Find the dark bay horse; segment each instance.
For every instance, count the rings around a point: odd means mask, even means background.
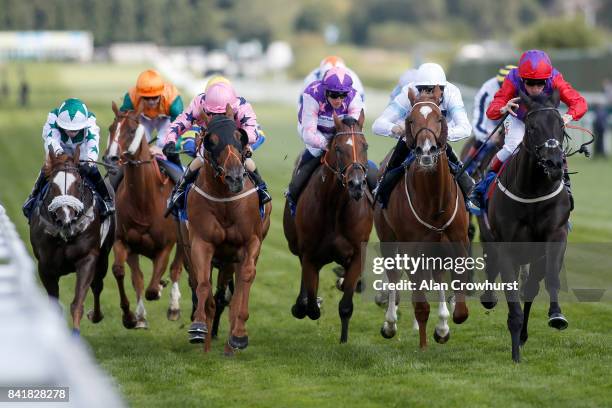
[[[88,313],[88,318],[94,323],[100,322],[103,318],[100,305],[100,295],[103,289],[103,282],[108,266],[108,258],[114,238],[115,222],[114,217],[108,217],[102,222],[100,212],[95,203],[93,192],[80,176],[78,168],[79,162],[79,148],[77,147],[73,157],[66,155],[55,155],[53,149],[49,149],[49,156],[45,164],[44,172],[49,182],[49,188],[32,215],[30,225],[30,239],[34,254],[38,261],[38,270],[40,278],[49,296],[55,298],[59,298],[59,278],[76,270],[75,296],[71,304],[71,312],[74,332],[79,333],[85,297],[90,286],[94,295],[94,310]]]
[[[335,261],[346,270],[342,284],[343,296],[339,304],[339,313],[341,321],[340,343],[347,343],[349,322],[353,312],[353,295],[361,273],[362,257],[362,244],[368,242],[373,223],[371,206],[366,197],[367,149],[368,145],[362,131],[364,115],[362,110],[359,120],[347,117],[341,120],[334,114],[334,119],[336,132],[323,159],[323,163],[312,175],[298,201],[295,218],[291,216],[289,206],[286,202],[284,214],[284,230],[291,252],[300,258],[302,272],[300,292],[292,309],[293,316],[301,320],[306,316],[315,321],[320,317],[320,311],[317,301],[317,295],[319,280],[319,271],[325,265]]]
[[[186,267],[189,273],[191,287],[195,294],[195,307],[189,332],[190,342],[195,343],[204,342],[204,351],[210,351],[212,335],[211,327],[216,311],[215,297],[212,292],[212,273],[213,259],[220,271],[219,279],[225,284],[234,277],[235,289],[231,297],[229,317],[230,325],[229,335],[224,351],[229,355],[248,346],[246,323],[249,317],[249,293],[256,274],[256,266],[262,244],[270,225],[271,202],[265,205],[263,220],[260,214],[259,203],[256,187],[248,177],[244,165],[247,154],[248,135],[243,130],[237,129],[232,108],[227,104],[225,115],[205,116],[206,132],[203,138],[204,155],[195,159],[205,161],[187,197],[187,209],[188,221],[181,221],[180,245],[185,252]]]
[[[413,108],[405,123],[406,134],[405,139],[409,148],[414,150],[417,159],[404,172],[404,177],[395,187],[390,196],[387,209],[376,206],[374,217],[375,226],[383,248],[383,256],[395,256],[386,244],[396,242],[409,242],[421,254],[421,245],[426,253],[428,243],[449,243],[447,253],[454,258],[467,256],[468,240],[468,216],[463,204],[463,196],[449,169],[448,160],[446,156],[447,128],[446,121],[439,107],[442,91],[436,86],[433,95],[422,95],[417,98],[413,92],[408,93]],[[421,349],[427,346],[426,329],[430,308],[422,290],[414,290],[412,296],[416,321],[418,325]],[[389,297],[384,324],[380,331],[384,338],[390,338],[395,335],[397,328],[397,290],[389,290]],[[434,339],[440,343],[445,343],[451,334],[447,323],[449,315],[444,289],[439,289],[439,322],[434,331]],[[453,314],[453,321],[458,324],[462,323],[469,317],[463,290],[455,291],[456,303]],[[386,270],[390,284],[398,282],[402,271],[394,270]],[[417,271],[417,289],[428,271]],[[442,270],[433,271],[434,279],[439,283],[442,278]],[[459,280],[465,280],[467,275],[462,273]]]
[[[560,274],[567,241],[570,206],[569,196],[562,181],[564,153],[562,148],[564,135],[562,118],[556,108],[559,102],[559,95],[556,90],[552,96],[530,97],[521,93],[521,101],[528,109],[525,119],[525,135],[517,153],[511,158],[495,184],[490,203],[488,216],[497,251],[497,263],[494,268],[487,268],[489,274],[496,274],[498,269],[504,283],[516,283],[519,265],[530,264],[529,274],[524,284],[525,304],[522,312],[518,290],[505,290],[509,310],[508,325],[512,342],[512,357],[515,362],[520,362],[520,346],[526,342],[528,335],[527,326],[532,303],[539,291],[540,281],[544,279],[550,298],[548,326],[561,330],[567,327],[568,323],[559,306]]]
[[[145,294],[146,300],[159,300],[161,293],[161,278],[167,267],[170,254],[177,240],[178,231],[174,222],[164,216],[166,201],[172,189],[172,184],[169,179],[161,174],[157,162],[151,153],[144,134],[144,129],[139,122],[140,111],[119,112],[113,101],[112,107],[116,117],[110,128],[110,136],[106,156],[109,161],[119,163],[124,169],[124,179],[119,185],[116,194],[117,227],[116,240],[113,248],[115,259],[112,269],[118,284],[123,314],[123,323],[126,328],[148,328],[143,298],[144,277],[139,265],[139,255],[144,255],[153,261],[153,273]],[[180,317],[179,297],[180,299],[179,282],[182,265],[182,253],[177,251],[171,265],[171,273],[172,287],[170,295],[170,303],[167,315],[169,320],[176,320]],[[126,260],[131,269],[132,283],[136,292],[137,301],[136,316],[131,312],[129,301],[124,288],[125,264]]]

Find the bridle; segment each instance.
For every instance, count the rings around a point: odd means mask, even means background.
[[[555,138],[549,138],[544,142],[538,145],[532,150],[524,143],[522,144],[527,152],[535,156],[539,166],[542,167],[545,173],[548,174],[551,166],[547,164],[547,161],[542,158],[542,150],[544,149],[559,150],[563,156],[564,153],[561,142]],[[557,109],[553,107],[546,107],[529,111],[525,117],[525,121],[529,120],[530,115],[541,112],[548,111],[552,111],[556,112],[558,120],[562,122],[562,119]],[[526,126],[525,133],[525,138],[529,137],[530,134],[528,125]]]
[[[133,156],[138,150],[145,133],[145,129],[143,125],[139,123],[138,119],[133,118],[127,115],[118,122],[114,137],[111,146],[116,143],[117,149],[115,156],[119,157],[119,165],[139,166],[145,164],[149,164],[153,162],[153,159],[145,160],[138,160],[130,159],[127,155]],[[138,125],[135,131],[132,141],[125,152],[123,150],[119,142],[119,138],[121,130],[121,127],[125,122],[127,120],[135,121]]]
[[[432,134],[437,144],[439,135],[435,131],[428,127],[424,126],[419,129],[416,133],[413,133],[413,137],[415,145],[418,139],[418,135],[422,132],[428,132]],[[432,159],[432,163],[435,164],[438,158],[441,154],[445,153],[446,142],[440,146],[436,146],[437,148],[435,152],[429,155]],[[412,106],[412,111],[414,111],[417,105],[431,105],[435,107],[441,117],[442,117],[442,113],[439,107],[435,102],[429,101],[423,101],[417,102]],[[420,164],[421,162],[422,153],[418,154],[415,156]],[[411,134],[412,132],[412,124],[413,122],[411,118],[410,120]]]
[[[215,177],[220,179],[223,183],[225,180],[225,176],[227,172],[226,168],[229,160],[233,158],[237,159],[244,168],[244,160],[250,156],[248,149],[244,149],[240,151],[240,156],[231,149],[231,145],[229,142],[223,150],[227,149],[227,154],[222,164],[218,163],[214,155],[211,151],[204,149],[205,153],[200,156],[204,162],[209,164],[215,172]],[[232,119],[226,118],[222,118],[217,121],[226,121],[235,123]],[[202,140],[211,133],[208,129],[203,136]],[[199,147],[196,151],[200,151]]]
[[[339,160],[336,160],[335,166],[330,165],[327,159],[330,150],[327,150],[323,157],[322,162],[339,180],[343,187],[346,187],[347,183],[348,171],[352,169],[360,170],[367,174],[367,164],[365,165],[358,161],[356,147],[356,135],[364,136],[363,131],[355,131],[353,127],[351,127],[350,131],[342,131],[334,134],[334,138],[341,135],[351,135],[352,155],[352,161],[346,165],[340,168],[338,165]]]

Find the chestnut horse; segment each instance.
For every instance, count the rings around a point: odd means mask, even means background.
[[[285,206],[284,217],[284,230],[291,252],[300,258],[302,270],[300,292],[291,310],[294,317],[302,319],[306,316],[315,321],[320,317],[320,309],[317,300],[320,269],[325,265],[335,261],[346,270],[341,287],[344,295],[339,303],[339,313],[341,321],[340,343],[347,343],[349,322],[353,312],[353,296],[361,273],[362,259],[362,244],[368,242],[373,223],[372,208],[366,197],[367,151],[368,146],[363,131],[364,115],[362,110],[358,121],[348,116],[341,120],[334,114],[335,133],[319,168],[314,172],[300,196],[297,204],[295,218],[291,216],[288,202]]]
[[[49,296],[59,299],[59,278],[76,270],[75,296],[71,304],[71,312],[74,332],[79,333],[85,297],[90,286],[94,295],[94,310],[88,313],[88,318],[94,323],[100,322],[103,318],[100,305],[100,295],[103,289],[103,282],[108,266],[108,258],[114,238],[115,220],[112,216],[102,221],[99,210],[96,206],[93,193],[81,177],[78,170],[79,158],[79,147],[72,158],[66,154],[55,156],[53,149],[49,149],[49,156],[43,171],[50,182],[47,191],[31,217],[30,228],[30,239],[34,254],[38,261],[38,270],[40,278]]]
[[[374,220],[377,232],[382,244],[397,242],[409,242],[413,248],[423,248],[425,253],[429,251],[428,244],[445,244],[450,243],[445,251],[454,258],[467,256],[468,242],[468,214],[464,207],[464,198],[450,171],[446,154],[447,132],[447,123],[439,107],[442,91],[436,86],[433,95],[421,95],[417,98],[411,90],[409,94],[412,109],[405,123],[406,134],[405,139],[408,148],[415,151],[416,159],[410,167],[404,170],[404,177],[395,187],[390,196],[387,209],[376,206]],[[417,290],[411,291],[416,321],[418,325],[420,348],[427,348],[426,329],[430,308],[419,281],[425,280],[426,270],[417,271]],[[441,288],[438,292],[439,298],[438,323],[434,332],[434,339],[440,343],[445,343],[451,334],[448,325],[449,312],[446,303],[445,291]],[[391,338],[396,334],[397,308],[396,304],[397,290],[389,290],[389,297],[384,324],[380,331],[384,338]],[[456,303],[453,314],[453,321],[458,324],[463,323],[468,317],[464,291],[455,291]],[[398,282],[402,271],[394,270],[386,270],[390,284]],[[442,282],[442,270],[432,271],[436,282]],[[395,253],[384,253],[390,251],[383,246],[383,255],[394,257]],[[459,277],[466,280],[466,272]]]
[[[227,104],[225,115],[205,116],[206,132],[202,140],[204,149],[195,160],[203,160],[204,164],[187,196],[186,204],[188,220],[180,223],[182,247],[185,251],[186,267],[189,273],[189,281],[195,296],[195,307],[189,332],[190,343],[204,343],[204,351],[210,351],[212,335],[210,328],[216,312],[215,298],[212,292],[212,265],[214,260],[220,271],[219,278],[224,286],[234,276],[235,288],[230,303],[229,319],[230,323],[229,337],[224,352],[229,355],[248,346],[246,323],[249,317],[248,305],[250,289],[256,274],[256,266],[263,240],[270,226],[271,203],[266,204],[262,219],[256,187],[247,176],[244,161],[248,156],[248,136],[243,130],[237,128],[232,108]]]
[[[112,269],[118,284],[120,295],[120,305],[123,312],[123,323],[126,328],[147,328],[146,312],[142,296],[144,288],[144,277],[139,265],[139,255],[143,255],[153,260],[153,273],[145,294],[146,300],[159,300],[161,293],[161,278],[167,267],[170,254],[177,240],[177,228],[173,221],[164,217],[167,199],[172,189],[172,185],[167,177],[161,175],[157,162],[151,153],[144,134],[144,128],[139,123],[140,111],[119,112],[114,101],[112,107],[115,114],[114,122],[110,127],[110,135],[106,158],[112,162],[117,162],[124,167],[124,179],[119,185],[116,194],[117,223],[116,240],[113,248],[115,259]],[[177,251],[171,265],[171,273],[172,287],[170,297],[170,303],[167,315],[169,320],[177,320],[180,315],[179,299],[180,295],[178,283],[182,266],[182,253]],[[129,301],[124,288],[125,264],[126,260],[131,269],[132,283],[136,291],[137,303],[136,316],[131,312]]]

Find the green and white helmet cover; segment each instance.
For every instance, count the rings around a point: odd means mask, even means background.
[[[57,126],[66,130],[80,130],[88,127],[88,119],[89,113],[85,104],[77,98],[69,98],[62,103],[58,109],[57,118],[56,122]]]

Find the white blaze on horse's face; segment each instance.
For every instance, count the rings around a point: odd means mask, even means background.
[[[53,182],[59,189],[61,196],[68,196],[67,192],[76,180],[76,178],[73,174],[61,171],[54,176]],[[64,224],[68,224],[72,218],[71,211],[71,207],[67,205],[61,205],[62,214],[61,217],[57,215],[58,219]]]
[[[427,106],[422,106],[419,110],[419,111],[424,118],[426,119],[429,114],[433,111],[431,107]]]
[[[349,138],[345,143],[350,146],[353,146],[352,138]]]
[[[423,154],[428,155],[430,154],[430,151],[433,146],[433,145],[428,137],[422,146]]]
[[[109,157],[118,157],[118,151],[119,147],[118,144],[118,140],[120,133],[121,126],[121,122],[119,122],[115,131],[115,135],[110,145],[109,150]]]
[[[134,137],[127,150],[129,154],[135,154],[138,149],[140,146],[143,137],[145,133],[145,129],[143,125],[139,124],[135,132],[135,133]]]

